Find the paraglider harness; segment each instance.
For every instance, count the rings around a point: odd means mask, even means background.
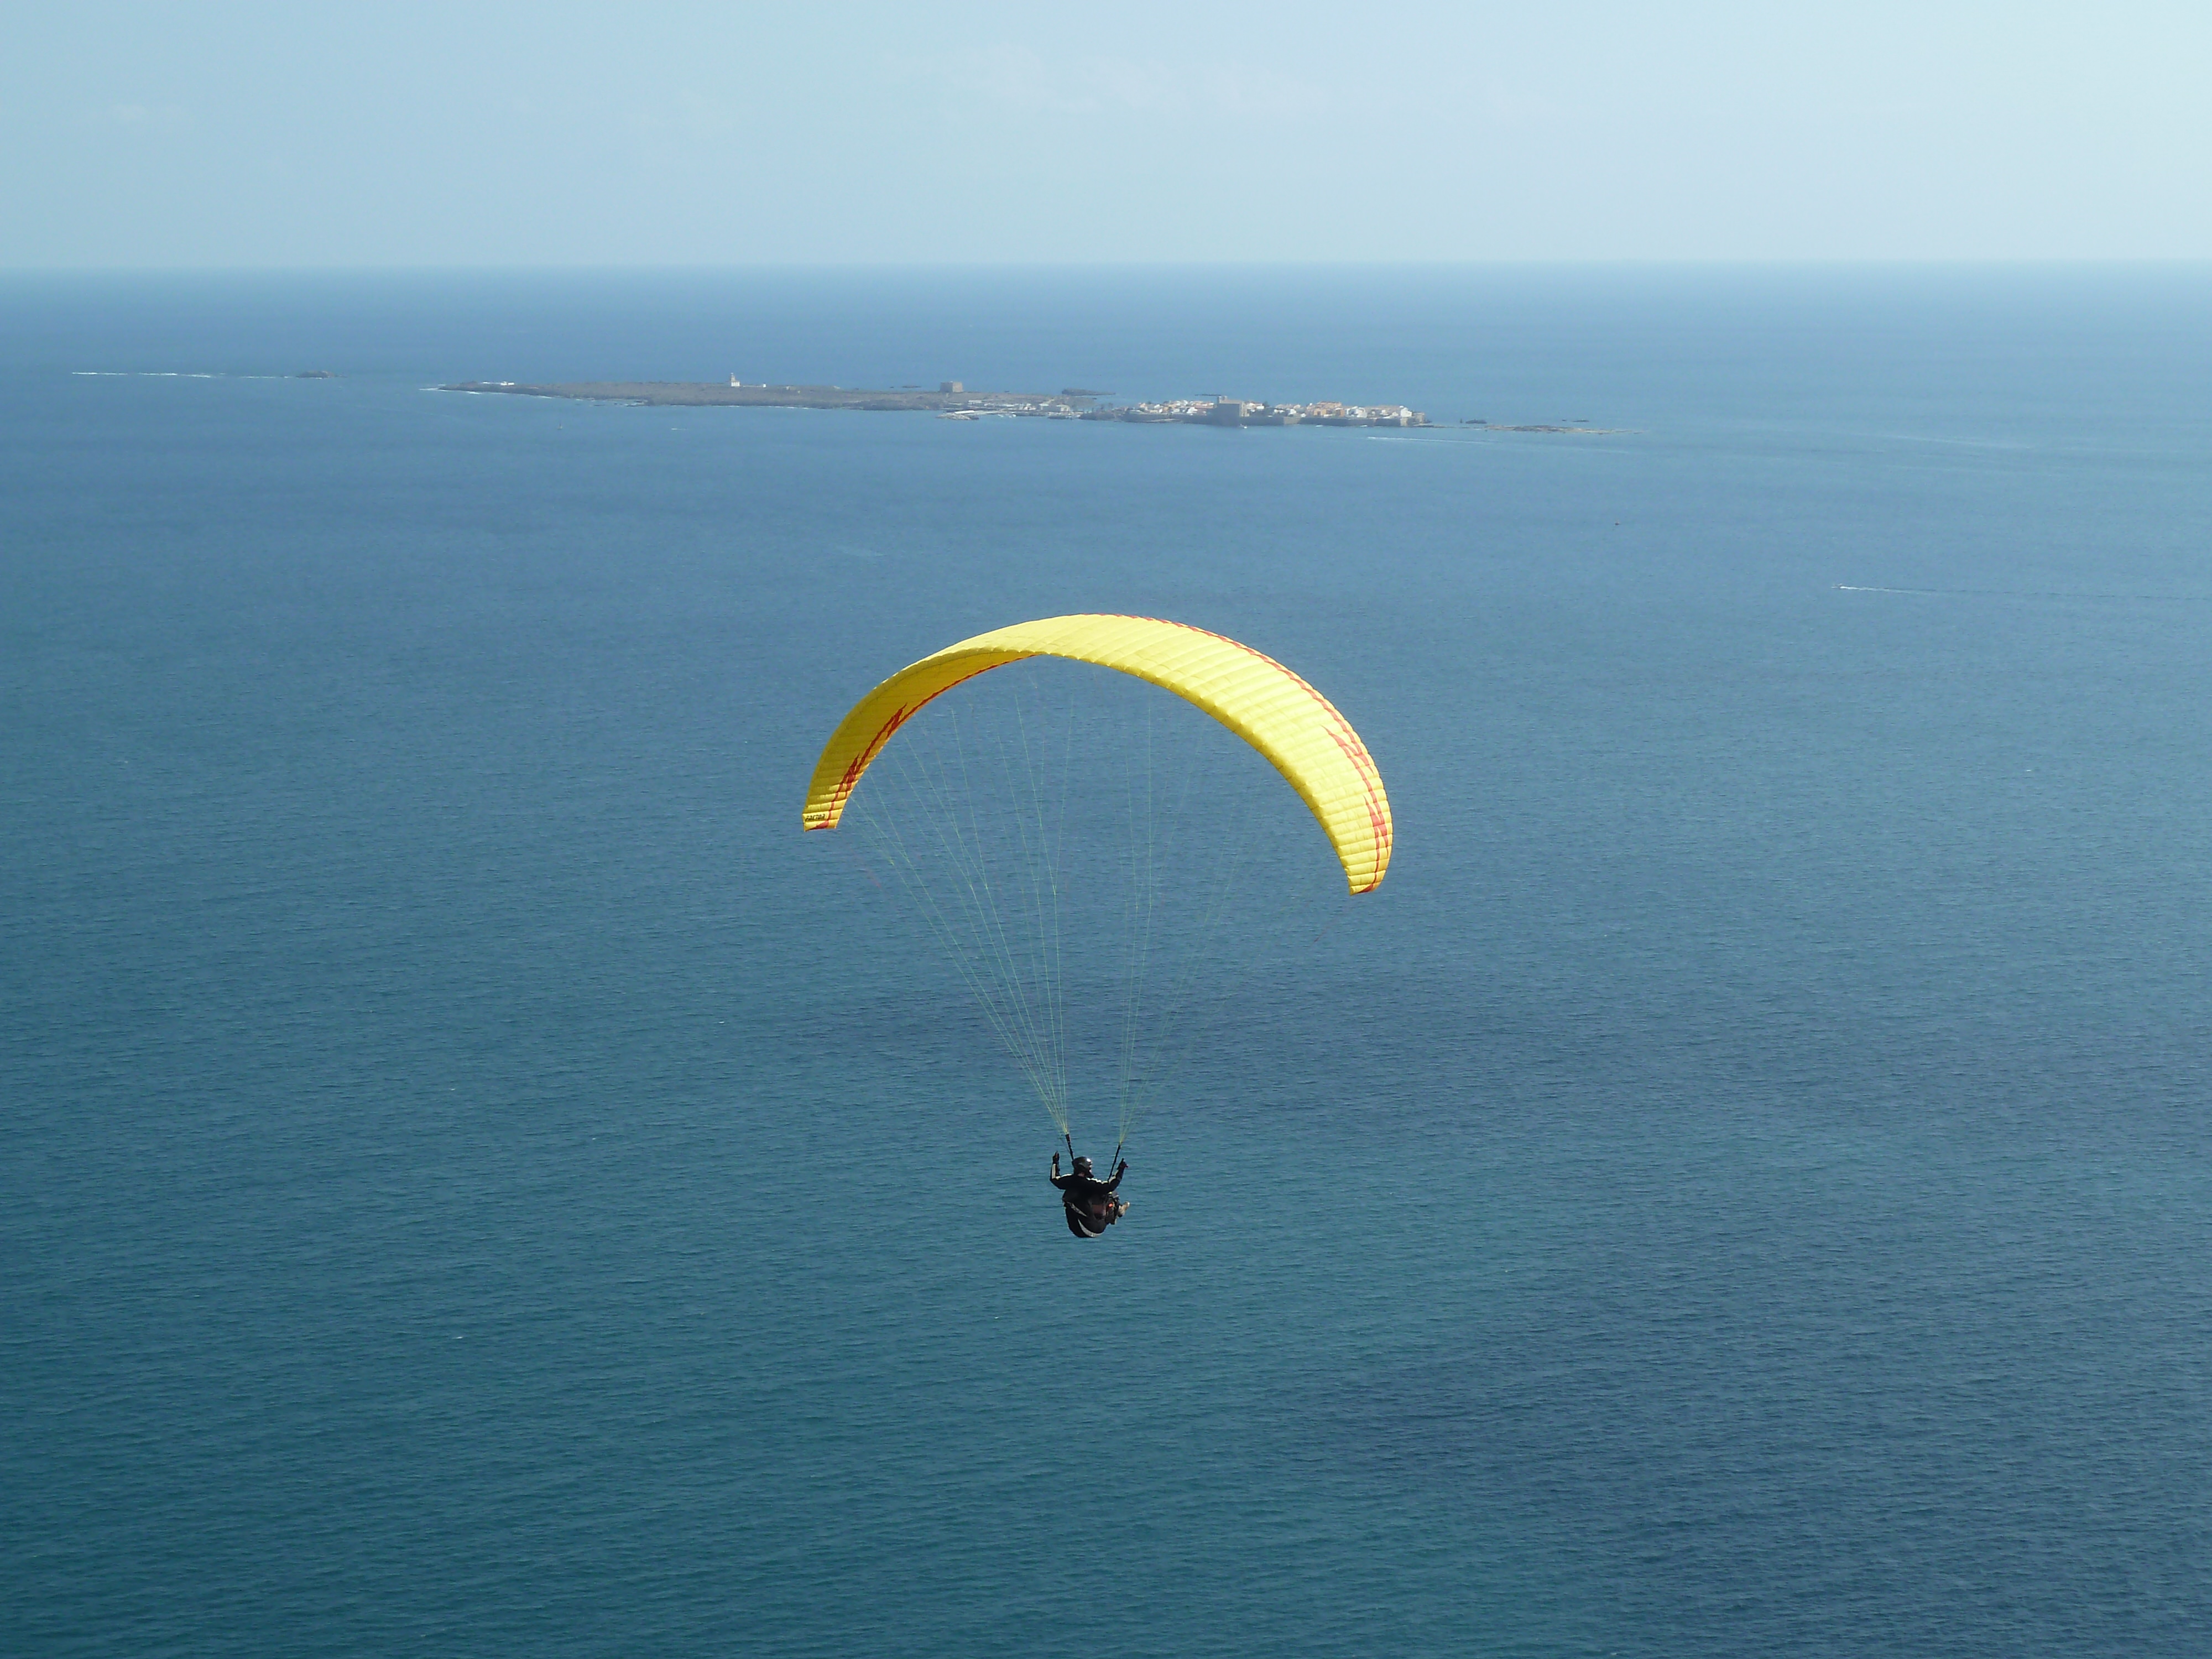
[[[1109,1178],[1102,1182],[1093,1175],[1085,1175],[1072,1167],[1076,1161],[1070,1138],[1064,1134],[1071,1161],[1070,1184],[1080,1179],[1090,1188],[1079,1198],[1057,1174],[1058,1155],[1054,1156],[1054,1184],[1060,1189],[1066,1218],[1071,1233],[1085,1239],[1102,1237],[1105,1229],[1117,1222],[1127,1205],[1114,1197],[1115,1188],[1126,1168],[1120,1157],[1125,1141],[1117,1145]],[[1103,1192],[1103,1206],[1094,1208],[1081,1199],[1094,1200]]]

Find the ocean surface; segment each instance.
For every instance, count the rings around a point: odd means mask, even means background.
[[[0,1651],[30,1656],[2185,1656],[2212,1629],[2212,270],[1530,270],[5,279],[0,294]],[[1130,1218],[1096,1244],[1070,1238],[1042,1175],[1058,1138],[946,969],[889,933],[798,810],[814,753],[848,703],[896,665],[988,625],[1083,609],[1168,616],[1247,640],[1322,687],[1366,737],[1395,805],[1395,861],[1312,957],[1218,1028],[1130,1147]],[[435,392],[459,379],[719,378],[1411,402],[1434,431],[1228,430],[837,413],[605,407]],[[1608,436],[1478,434],[1473,418],[1616,428]]]

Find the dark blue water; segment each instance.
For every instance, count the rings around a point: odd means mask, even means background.
[[[1028,1655],[1097,1640],[1127,1654],[2184,1655],[2212,1627],[2212,277],[2191,271],[1323,273],[11,282],[0,300],[0,1650],[28,1655]],[[1133,1149],[1131,1220],[1095,1246],[1069,1238],[1042,1177],[1051,1132],[944,972],[893,950],[797,811],[813,752],[846,702],[893,666],[988,624],[1087,608],[1176,617],[1249,640],[1320,684],[1365,734],[1393,792],[1400,843],[1389,878],[1291,987],[1251,1001]],[[429,393],[435,380],[731,374],[754,378],[1410,400],[1440,420],[1590,421],[1614,437],[1249,431],[568,405]]]

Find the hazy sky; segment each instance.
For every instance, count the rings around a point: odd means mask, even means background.
[[[2212,4],[1675,3],[1370,4],[46,4],[15,0],[0,49],[0,266],[534,265],[945,261],[2212,258]]]

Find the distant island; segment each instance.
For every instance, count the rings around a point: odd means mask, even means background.
[[[440,391],[587,400],[653,406],[732,406],[930,412],[951,420],[1010,416],[1238,427],[1310,425],[1422,428],[1430,424],[1425,414],[1401,404],[1349,404],[1337,401],[1273,404],[1224,397],[1103,407],[1105,393],[1072,388],[1053,394],[1036,392],[969,392],[960,381],[942,381],[934,392],[917,387],[850,389],[836,386],[744,383],[733,375],[727,383],[644,381],[554,383],[466,382],[442,386]]]
[[[831,386],[744,384],[733,376],[729,382],[596,382],[558,383],[467,382],[441,386],[442,391],[576,399],[658,406],[728,406],[878,410],[1048,416],[1073,419],[1095,406],[1097,394],[1072,391],[1056,394],[1029,392],[968,392],[959,381],[941,382],[938,388],[849,389]]]

